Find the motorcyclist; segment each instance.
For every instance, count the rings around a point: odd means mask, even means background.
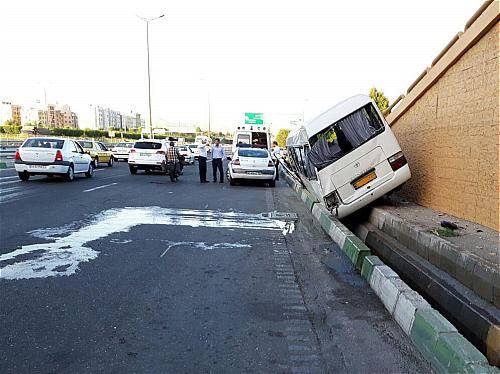
[[[181,173],[181,156],[176,146],[175,147],[175,142],[171,141],[169,145],[171,147],[167,148],[166,155],[167,167],[168,173],[172,182],[177,182],[178,178]]]

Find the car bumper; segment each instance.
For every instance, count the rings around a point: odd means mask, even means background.
[[[260,169],[249,169],[235,168],[231,168],[230,173],[232,179],[240,179],[263,180],[271,180],[275,179],[275,167]]]
[[[16,171],[20,173],[25,172],[32,174],[39,174],[43,175],[52,174],[66,174],[70,165],[58,164],[57,165],[51,164],[43,164],[16,163],[15,166]]]
[[[145,169],[162,169],[165,164],[165,161],[146,161],[142,160],[140,161],[130,160],[129,158],[128,162],[129,166],[132,166],[142,170]]]
[[[336,210],[336,214],[338,218],[343,218],[358,210],[379,198],[390,192],[401,185],[411,178],[411,173],[408,165],[405,165],[394,173],[394,176],[389,180],[383,184],[379,186],[369,193],[366,194],[349,204],[344,204],[340,205]]]
[[[129,158],[129,154],[127,152],[126,154],[120,153],[113,153],[113,157],[116,159],[127,159]]]

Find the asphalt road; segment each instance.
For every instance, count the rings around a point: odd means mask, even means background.
[[[283,181],[271,188],[256,184],[232,187],[227,184],[199,184],[196,167],[187,166],[180,182],[173,184],[163,175],[130,175],[126,163],[116,163],[114,168],[100,168],[91,180],[80,176],[72,183],[38,177],[24,184],[18,181],[13,170],[0,170],[0,373],[261,373],[327,372],[348,373],[429,373],[431,369],[383,307],[364,280],[354,271],[341,251],[335,247]],[[298,220],[293,224],[259,215],[274,211],[298,213]],[[332,271],[320,262],[328,251],[333,251],[337,260]]]

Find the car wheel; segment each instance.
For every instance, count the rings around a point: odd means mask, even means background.
[[[68,182],[72,182],[74,179],[74,169],[73,165],[70,165],[68,168],[68,170],[65,176],[65,178]]]
[[[97,168],[99,161],[98,162],[98,157],[97,157],[93,160],[94,166],[94,168]]]
[[[94,169],[92,163],[89,163],[89,167],[87,173],[86,171],[85,175],[87,178],[91,178],[93,175],[93,171]]]
[[[110,157],[110,158],[107,165],[109,166],[107,167],[113,167],[114,160],[113,157]]]
[[[18,176],[21,181],[28,181],[30,177],[30,174],[27,172],[20,172],[19,171]]]
[[[145,169],[145,174],[151,174],[151,169]]]
[[[129,166],[130,173],[134,175],[137,173],[137,168],[133,166]]]
[[[275,180],[274,179],[268,183],[269,185],[269,187],[275,187]]]

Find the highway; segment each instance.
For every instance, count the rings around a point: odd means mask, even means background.
[[[91,179],[79,176],[72,183],[35,176],[28,182],[19,182],[14,169],[0,169],[0,373],[262,373],[430,373],[431,369],[342,252],[332,243],[285,182],[280,181],[274,189],[251,183],[234,187],[220,183],[199,184],[196,166],[187,166],[179,182],[171,183],[165,175],[141,173],[131,176],[125,162],[117,162],[113,168],[98,168]],[[334,253],[335,262],[327,268],[321,261],[330,250]],[[272,215],[276,212],[297,214],[297,218]]]

